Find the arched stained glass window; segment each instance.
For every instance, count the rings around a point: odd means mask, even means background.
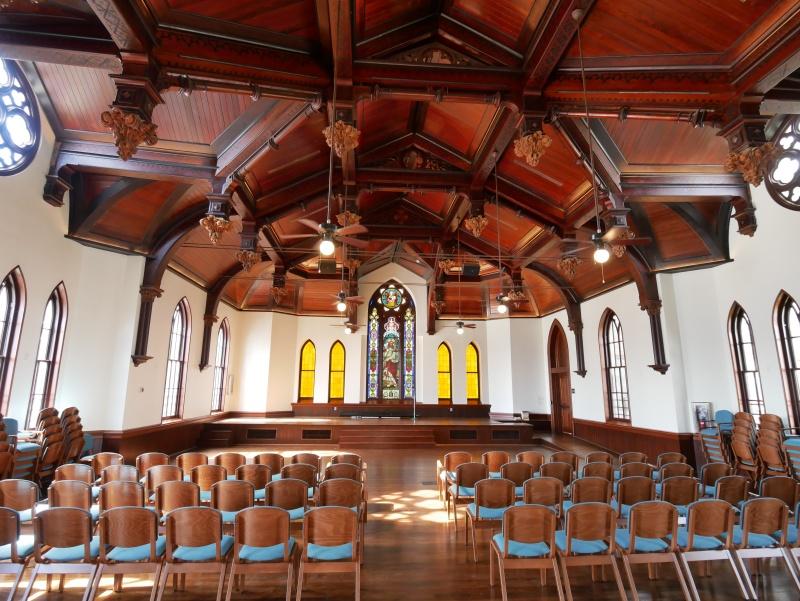
[[[439,404],[450,404],[452,401],[452,369],[451,352],[447,344],[441,343],[437,350],[438,391],[438,400]]]
[[[415,338],[416,315],[413,300],[405,288],[396,282],[391,281],[377,289],[369,301],[368,310],[367,339],[367,400],[413,400],[415,393],[415,357],[416,353]]]
[[[345,366],[346,360],[346,353],[343,344],[337,340],[331,347],[329,357],[329,403],[344,403]]]
[[[222,411],[225,391],[225,379],[227,374],[229,343],[230,336],[228,322],[226,317],[220,325],[218,332],[215,361],[211,411],[214,412]]]
[[[480,404],[480,386],[479,363],[479,355],[477,347],[474,343],[470,343],[466,348],[466,394],[468,404]]]
[[[42,322],[27,417],[26,422],[29,428],[35,428],[39,411],[44,408],[53,406],[67,316],[67,302],[64,284],[60,283],[51,293],[46,304]]]
[[[628,386],[626,358],[621,324],[615,313],[609,309],[607,309],[601,322],[601,330],[602,352],[607,408],[607,412],[610,419],[625,421],[630,421],[630,402]]]
[[[800,308],[795,300],[785,292],[781,292],[775,306],[775,329],[781,361],[789,418],[793,427],[797,427],[800,420]]]
[[[186,376],[186,368],[190,336],[190,313],[188,300],[184,297],[177,305],[173,313],[171,324],[164,397],[162,409],[162,419],[176,419],[182,416]]]
[[[314,344],[308,339],[301,348],[298,401],[300,403],[312,403],[314,398],[316,351]]]
[[[12,379],[24,312],[25,296],[25,286],[21,271],[18,267],[7,274],[0,284],[0,413],[7,414]]]
[[[743,410],[755,416],[759,416],[765,412],[765,406],[761,384],[760,375],[752,328],[748,315],[738,303],[734,303],[729,316],[729,335],[740,405]]]
[[[15,62],[0,58],[0,132],[0,175],[12,175],[26,168],[36,155],[40,137],[40,123],[37,105],[32,91],[22,71]]]
[[[770,170],[765,179],[767,188],[774,200],[783,206],[795,210],[800,210],[800,116],[792,115],[787,118],[782,129],[773,141],[777,149],[777,153],[772,161]]]

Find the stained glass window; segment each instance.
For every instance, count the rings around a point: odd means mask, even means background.
[[[603,362],[605,377],[608,410],[608,414],[611,419],[627,421],[631,420],[630,411],[630,401],[628,387],[626,358],[621,324],[616,314],[608,309],[602,323]]]
[[[0,58],[0,175],[11,175],[20,171],[27,167],[36,155],[40,136],[40,124],[37,106],[31,89],[17,63]]]
[[[162,419],[175,419],[182,417],[182,409],[185,390],[186,370],[190,330],[190,313],[187,299],[183,298],[176,307],[172,317],[164,397],[162,411]]]
[[[789,415],[792,426],[797,427],[800,416],[800,308],[794,299],[783,291],[776,304],[775,317],[775,330],[778,337],[780,350]]]
[[[480,387],[479,364],[479,356],[477,348],[474,343],[470,343],[466,349],[466,391],[468,404],[480,404]]]
[[[368,310],[367,339],[367,398],[386,400],[413,400],[415,392],[415,311],[413,301],[404,288],[395,282],[388,282],[374,293],[369,303]]]
[[[308,402],[313,402],[314,394],[315,369],[316,353],[314,344],[309,340],[304,343],[301,349],[300,374],[298,403]]]
[[[0,413],[7,413],[13,369],[17,352],[19,337],[24,310],[24,282],[20,268],[14,268],[0,283]]]
[[[439,404],[449,404],[452,402],[451,381],[451,353],[449,348],[445,343],[441,343],[437,350],[438,391],[438,398]]]
[[[54,406],[55,391],[66,323],[66,292],[62,282],[51,293],[46,304],[42,322],[34,372],[33,382],[26,421],[28,428],[35,428],[38,420],[38,415],[41,409]]]
[[[346,358],[345,348],[341,342],[337,340],[331,347],[329,359],[329,403],[342,403],[344,399],[345,366]]]
[[[800,210],[800,116],[792,115],[787,118],[774,141],[777,153],[771,164],[771,168],[766,177],[766,186],[771,195],[779,204],[794,210]]]
[[[222,322],[218,331],[214,372],[214,379],[212,395],[212,404],[211,408],[212,412],[221,411],[223,407],[225,380],[227,372],[229,340],[229,330],[227,317]]]
[[[734,367],[740,403],[742,410],[750,413],[757,418],[765,412],[765,405],[761,385],[760,374],[754,341],[753,333],[749,318],[744,310],[738,303],[735,302],[730,314],[729,333],[730,341],[734,362]]]

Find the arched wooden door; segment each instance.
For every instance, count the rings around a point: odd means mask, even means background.
[[[548,357],[551,400],[552,424],[553,432],[569,434],[573,434],[572,396],[569,363],[569,354],[567,338],[561,324],[555,320],[550,331],[548,342]]]

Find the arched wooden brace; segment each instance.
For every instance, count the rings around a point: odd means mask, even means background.
[[[585,377],[586,373],[583,338],[583,326],[581,312],[581,299],[573,287],[557,272],[548,266],[534,261],[525,266],[530,270],[535,271],[548,280],[556,287],[564,302],[568,320],[569,329],[573,332],[575,343],[577,369],[573,372],[581,377]]]
[[[626,254],[630,272],[636,284],[639,295],[641,309],[647,312],[650,321],[651,337],[653,347],[654,361],[649,367],[662,374],[666,373],[669,367],[666,358],[661,320],[661,310],[662,304],[659,293],[656,274],[649,270],[635,248],[629,248]]]
[[[191,210],[168,231],[158,242],[153,252],[146,260],[142,284],[140,288],[140,294],[141,298],[134,351],[132,358],[134,365],[138,366],[152,358],[147,353],[153,302],[156,298],[160,297],[163,291],[160,287],[164,272],[175,251],[179,248],[184,240],[199,223],[199,219],[205,214],[206,206],[202,205]]]

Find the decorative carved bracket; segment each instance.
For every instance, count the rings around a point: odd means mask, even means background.
[[[203,332],[201,352],[201,357],[199,367],[201,371],[210,366],[210,349],[213,324],[218,321],[218,316],[215,314],[205,314],[203,319],[204,323]]]
[[[147,354],[147,349],[149,338],[149,334],[153,303],[155,299],[161,296],[163,290],[156,286],[148,285],[143,285],[140,289],[140,305],[136,339],[134,351],[132,358],[133,363],[136,367],[153,358]]]
[[[757,228],[757,219],[755,215],[756,209],[752,203],[749,190],[746,196],[742,196],[732,199],[731,203],[735,211],[732,218],[736,219],[738,226],[738,233],[751,237],[753,236]]]
[[[583,339],[583,326],[580,314],[580,305],[578,304],[569,317],[568,327],[573,332],[575,341],[577,368],[574,373],[583,378],[587,373],[585,365],[585,361]],[[577,312],[577,318],[575,315]]]
[[[67,178],[71,175],[72,170],[68,168],[63,168],[56,174],[47,174],[43,192],[43,200],[52,206],[59,207],[63,206],[65,193],[70,191],[74,188],[69,182]]]
[[[736,107],[737,112],[728,117],[727,121],[720,130],[719,135],[724,136],[728,143],[730,151],[725,164],[727,172],[740,172],[745,182],[754,186],[760,185],[776,152],[774,145],[768,142],[765,130],[769,117],[760,115],[759,108],[761,98],[747,100]]]

